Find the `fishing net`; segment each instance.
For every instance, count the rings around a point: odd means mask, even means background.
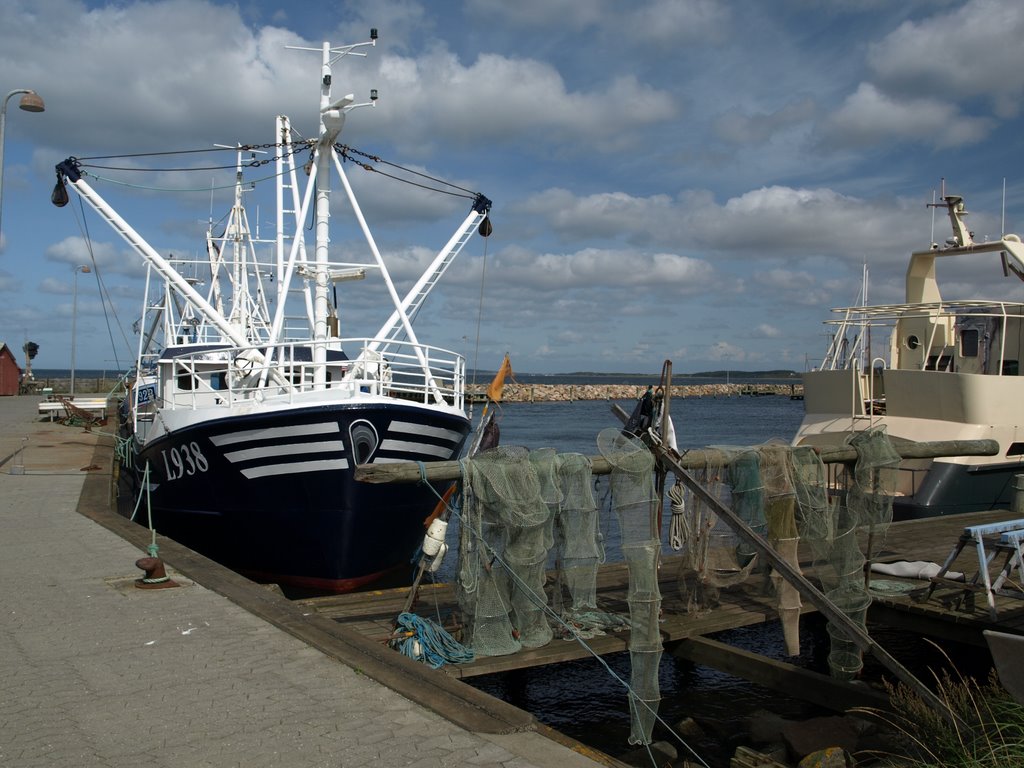
[[[550,509],[541,496],[541,486],[527,448],[501,446],[478,454],[466,467],[463,478],[464,498],[460,536],[459,603],[463,613],[465,628],[464,642],[479,655],[504,655],[516,652],[531,639],[525,637],[516,621],[525,620],[532,628],[534,624],[530,609],[523,606],[534,586],[538,588],[543,606],[543,583],[530,578],[533,564],[545,561],[544,530],[550,517]],[[512,570],[520,566],[527,573],[521,584],[514,582]],[[519,609],[513,618],[514,606]],[[509,562],[509,568],[500,565]]]
[[[567,621],[578,625],[597,609],[597,568],[604,560],[604,549],[597,507],[591,487],[592,476],[590,459],[582,454],[564,454],[558,457],[558,477],[560,484],[562,501],[555,519],[555,550],[560,582],[554,596],[557,611]],[[563,591],[568,593],[568,605],[564,604]]]
[[[678,480],[668,491],[672,513],[669,536],[670,546],[682,554],[677,575],[677,585],[683,611],[694,614],[709,611],[719,604],[721,589],[741,583],[748,578],[756,560],[744,557],[746,564],[741,566],[738,559],[739,539],[719,518],[713,508]],[[730,501],[729,487],[725,481],[729,453],[719,450],[705,452],[706,461],[703,465],[692,469],[691,474],[698,483],[713,496],[727,505]]]
[[[705,463],[693,469],[691,474],[703,488],[733,510],[756,533],[767,539],[791,565],[798,568],[797,551],[799,540],[796,524],[796,490],[789,448],[780,444],[769,444],[753,448],[721,447],[704,451]],[[714,512],[700,497],[678,483],[669,491],[673,514],[670,537],[671,547],[683,552],[678,580],[680,595],[688,612],[699,612],[713,609],[718,603],[721,589],[744,583],[759,563],[750,544],[721,523]],[[764,587],[776,595],[788,652],[794,655],[799,653],[798,624],[801,603],[796,589],[774,572]]]
[[[653,474],[654,457],[641,441],[617,429],[607,429],[598,434],[598,450],[611,466],[610,483],[614,510],[619,523],[623,556],[628,566],[629,579],[628,600],[631,632],[629,646],[631,665],[630,697],[631,729],[629,744],[650,744],[660,701],[658,673],[663,648],[659,630],[661,599],[657,576],[661,548],[657,525],[660,502],[656,494]]]
[[[858,433],[849,441],[859,455],[852,470],[842,473],[843,488],[836,488],[833,500],[829,500],[827,474],[819,458],[809,449],[795,449],[793,458],[798,484],[798,524],[802,537],[809,542],[814,555],[815,570],[827,598],[854,622],[864,629],[871,596],[866,584],[865,563],[880,545],[892,520],[892,505],[900,459],[883,430],[873,429]],[[861,649],[841,628],[830,623],[827,628],[831,643],[829,661],[831,674],[840,679],[853,679],[863,666]]]
[[[546,589],[547,568],[552,560],[559,566],[552,594],[552,609],[581,637],[595,636],[610,628],[621,628],[625,622],[619,617],[598,611],[596,596],[597,569],[604,556],[598,509],[591,489],[591,460],[580,454],[558,454],[552,449],[533,450],[511,446],[503,446],[479,453],[474,459],[465,461],[462,521],[460,529],[460,558],[457,592],[465,626],[464,641],[479,655],[503,655],[548,644],[555,635],[547,616],[549,604]]]

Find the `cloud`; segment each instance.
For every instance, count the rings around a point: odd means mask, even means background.
[[[768,339],[779,338],[782,336],[782,331],[778,328],[772,325],[765,323],[760,323],[753,330],[754,337],[764,338]]]
[[[731,21],[731,13],[728,7],[715,0],[641,0],[627,4],[619,3],[614,0],[589,0],[585,4],[574,0],[522,0],[515,2],[500,0],[468,0],[468,10],[476,17],[497,20],[522,28],[564,27],[578,32],[591,31],[620,39],[624,38],[650,45],[678,45],[685,42],[721,41],[726,35]]]
[[[715,281],[715,269],[706,261],[676,254],[591,248],[569,253],[535,253],[519,248],[509,248],[500,253],[495,264],[495,279],[504,284],[527,286],[544,291],[571,291],[585,289],[595,291],[628,291],[637,288],[691,294],[707,290]]]
[[[835,146],[847,148],[860,148],[896,140],[930,143],[938,149],[978,143],[985,138],[994,127],[992,119],[965,116],[951,103],[932,98],[912,98],[898,99],[885,94],[872,84],[863,82],[858,88],[828,120],[823,127],[823,140]]]
[[[738,109],[729,110],[716,119],[714,125],[714,132],[717,137],[732,144],[743,145],[759,145],[768,142],[777,132],[807,121],[815,115],[816,107],[813,99],[805,98],[798,101],[787,103],[774,112],[767,113],[745,114]]]
[[[4,270],[0,270],[0,293],[12,293],[20,291],[22,287],[22,282],[19,278]]]
[[[635,144],[630,132],[641,126],[668,121],[678,114],[673,95],[641,82],[633,75],[621,75],[609,81],[600,90],[572,91],[556,68],[538,60],[483,53],[470,64],[464,64],[455,53],[441,48],[416,59],[388,56],[381,66],[382,98],[393,99],[396,114],[416,114],[416,121],[403,121],[390,130],[395,140],[420,144],[423,136],[474,144],[513,140],[534,142],[538,131],[544,133],[546,142],[554,140],[579,148],[580,143],[606,147]]]
[[[916,99],[961,100],[989,99],[997,115],[1010,118],[1018,113],[1024,88],[1024,51],[1019,43],[1024,34],[1024,5],[1014,0],[969,0],[945,14],[938,14],[920,21],[906,21],[879,41],[868,46],[868,64],[880,86],[892,95],[911,96]]]

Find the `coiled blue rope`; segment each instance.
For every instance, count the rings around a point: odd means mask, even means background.
[[[475,655],[472,649],[459,643],[442,627],[430,619],[421,617],[415,614],[404,612],[398,616],[396,630],[388,644],[410,658],[426,663],[435,670],[447,663],[467,663],[473,661]]]

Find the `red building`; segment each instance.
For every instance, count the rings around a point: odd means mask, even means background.
[[[0,396],[18,395],[22,370],[17,364],[13,352],[9,346],[0,341]]]

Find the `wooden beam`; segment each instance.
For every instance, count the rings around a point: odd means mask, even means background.
[[[666,646],[672,655],[695,663],[701,664],[832,710],[843,712],[854,707],[890,710],[889,698],[880,691],[834,679],[825,675],[703,637],[692,637]]]
[[[356,465],[355,480],[371,483],[411,483],[425,479],[430,482],[456,480],[461,478],[462,466],[459,461],[417,463],[407,462]],[[988,456],[998,454],[998,441],[983,439],[922,442],[902,442],[892,446],[903,459],[934,458],[950,456]],[[710,465],[727,465],[735,453],[709,448],[689,450],[677,457],[678,465],[688,470],[697,469]],[[857,460],[856,448],[847,446],[815,448],[824,463],[849,463]],[[609,463],[603,456],[591,456],[592,473],[596,475],[608,474],[612,471]]]

